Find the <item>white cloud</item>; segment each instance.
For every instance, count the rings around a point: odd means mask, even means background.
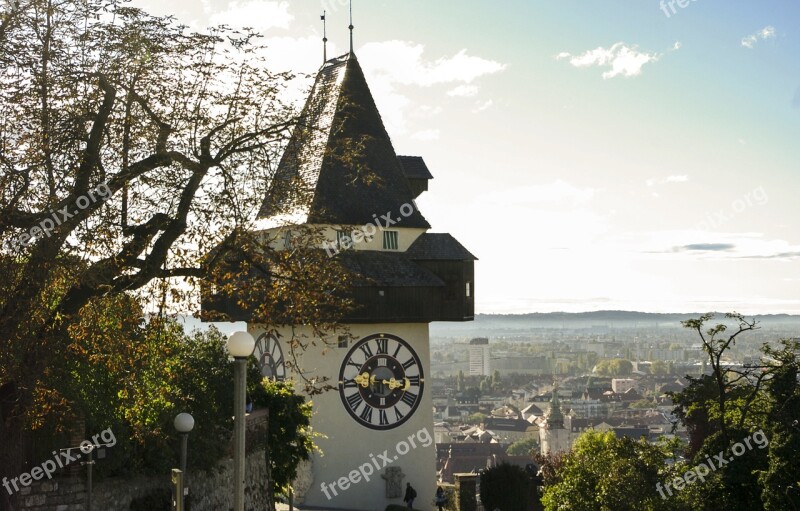
[[[432,141],[440,139],[440,130],[436,129],[426,129],[428,130],[423,130],[416,133],[410,138],[421,141]]]
[[[303,38],[287,37],[271,37],[263,40],[267,48],[265,53],[269,69],[276,72],[287,71],[314,73],[319,69],[323,62],[322,45],[319,38],[314,36],[308,36]],[[330,43],[328,50],[330,56],[338,54],[336,47]]]
[[[368,43],[358,50],[359,59],[363,66],[377,75],[388,78],[394,83],[427,87],[438,84],[457,83],[469,83],[482,76],[499,72],[505,69],[506,65],[498,62],[468,55],[464,49],[451,57],[443,57],[431,62],[423,60],[424,45],[405,41],[392,40],[384,42]]]
[[[480,103],[471,111],[474,113],[478,113],[486,110],[494,105],[494,101],[490,99],[488,100]]]
[[[599,47],[579,55],[572,55],[566,52],[562,52],[556,56],[557,60],[569,59],[570,64],[576,67],[587,67],[594,66],[611,68],[602,75],[605,80],[620,75],[627,77],[637,76],[641,74],[642,68],[645,64],[658,61],[662,54],[654,53],[639,52],[636,46],[628,46],[621,41],[608,48]]]
[[[445,110],[441,106],[421,105],[416,110],[414,113],[415,117],[424,118],[430,118],[440,114]]]
[[[447,92],[447,95],[451,97],[473,97],[477,95],[479,91],[479,87],[474,85],[460,85]]]
[[[661,185],[669,183],[683,183],[689,181],[689,177],[686,175],[670,175],[665,178],[659,179],[652,178],[646,180],[646,184],[649,188],[657,185]]]
[[[289,12],[289,1],[256,1],[252,0],[244,2],[233,1],[226,10],[213,13],[209,18],[209,25],[216,25],[225,24],[238,27],[250,27],[263,32],[273,28],[288,29],[291,22],[294,18]]]
[[[479,89],[473,82],[482,77],[503,71],[507,66],[499,62],[470,55],[464,49],[449,57],[442,57],[435,60],[426,60],[424,56],[425,46],[411,42],[394,40],[390,41],[369,43],[360,48],[356,52],[379,108],[390,133],[406,133],[410,131],[406,117],[415,113],[410,109],[414,103],[409,96],[414,92],[410,88],[429,88],[441,85],[450,85],[449,95],[454,96],[461,95],[467,97],[477,94]],[[431,93],[425,92],[430,99]]]
[[[744,47],[751,49],[761,40],[765,40],[775,38],[776,34],[776,29],[772,26],[768,26],[761,29],[761,30],[742,39],[741,44]]]

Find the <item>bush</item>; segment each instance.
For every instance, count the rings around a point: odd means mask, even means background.
[[[532,482],[530,476],[521,467],[503,463],[485,471],[480,477],[480,498],[484,508],[489,510],[498,509],[505,511],[526,511],[531,508]]]

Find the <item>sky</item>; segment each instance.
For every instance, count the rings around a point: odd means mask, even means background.
[[[477,257],[475,294],[477,313],[570,312],[617,309],[657,312],[737,311],[747,314],[800,313],[800,3],[784,0],[501,1],[353,0],[355,51],[398,154],[423,156],[435,178],[417,203],[435,232],[450,232]],[[314,73],[322,63],[322,11],[327,10],[329,57],[348,51],[348,0],[235,1],[209,0],[133,0],[133,4],[155,14],[170,14],[200,31],[213,24],[252,26],[264,33],[273,69]]]

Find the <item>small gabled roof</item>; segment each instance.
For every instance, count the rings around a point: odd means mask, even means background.
[[[478,259],[473,255],[451,235],[447,233],[424,233],[418,237],[405,253],[410,259],[423,261],[428,260],[441,260],[474,261]]]
[[[523,415],[524,414],[529,414],[537,416],[541,416],[545,414],[544,413],[539,407],[534,404],[530,404],[522,410]]]
[[[260,209],[259,218],[287,219],[286,223],[365,225],[375,221],[375,216],[390,212],[393,218],[413,203],[414,195],[389,137],[356,57],[352,53],[326,62],[321,69]],[[398,222],[398,227],[430,228],[428,222],[415,207],[413,212]]]
[[[414,156],[397,156],[402,169],[407,179],[424,179],[428,180],[433,179],[432,175],[422,157]]]

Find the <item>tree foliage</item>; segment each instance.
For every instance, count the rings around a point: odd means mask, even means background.
[[[485,509],[500,509],[504,511],[525,511],[530,508],[533,494],[533,483],[530,475],[523,469],[515,465],[502,463],[494,467],[491,467],[481,474],[480,481],[480,499]]]
[[[509,445],[506,451],[507,454],[511,456],[530,456],[540,449],[538,437],[533,436],[525,438],[521,439]]]
[[[286,489],[296,477],[299,464],[304,460],[308,460],[314,447],[311,429],[311,404],[302,396],[295,393],[292,382],[278,382],[265,377],[252,395],[255,408],[267,408],[269,412],[268,437],[270,471],[274,492],[280,492]]]
[[[617,359],[606,359],[599,361],[595,367],[595,371],[598,375],[610,377],[627,376],[632,374],[633,367],[632,363],[628,360],[616,358]]]
[[[257,231],[254,220],[296,116],[283,99],[292,75],[270,73],[258,36],[250,31],[220,27],[201,35],[169,18],[156,17],[113,0],[22,0],[0,14],[0,275],[0,445],[21,446],[26,430],[44,427],[44,419],[59,396],[53,369],[71,349],[82,349],[70,333],[94,330],[87,317],[122,329],[114,322],[137,321],[141,315],[118,318],[93,314],[94,302],[127,294],[145,298],[147,312],[196,309],[200,290],[221,288],[247,277],[249,286],[237,288],[236,305],[251,310],[255,321],[267,324],[310,324],[318,332],[332,329],[350,303],[344,294],[349,278],[332,260],[322,255],[312,230],[291,250],[276,250],[273,238]],[[104,415],[121,400],[138,404],[129,408],[131,424],[154,425],[170,390],[143,381],[135,392],[129,381],[142,376],[124,367],[127,362],[158,364],[145,346],[109,355],[101,364],[122,369],[128,390],[86,412]],[[0,449],[0,472],[18,474],[23,461],[21,449]],[[290,339],[290,355],[307,345],[303,339]],[[121,342],[156,342],[147,338],[121,339],[111,345],[124,349]],[[104,375],[89,372],[80,376],[85,384]],[[171,374],[179,369],[165,365],[157,370]]]
[[[730,350],[745,333],[757,329],[757,322],[736,313],[728,313],[725,322],[712,327],[705,326],[714,316],[709,314],[683,324],[697,332],[709,362],[711,374],[689,379],[691,383],[682,392],[672,395],[677,408],[673,411],[687,427],[690,435],[690,448],[687,455],[691,464],[697,464],[722,452],[731,461],[719,469],[706,481],[692,485],[692,490],[681,496],[694,509],[771,510],[796,508],[800,494],[796,474],[798,469],[797,454],[800,443],[800,432],[796,422],[800,417],[798,373],[798,357],[800,346],[796,341],[783,340],[777,347],[764,344],[760,362],[737,366],[727,363]],[[733,445],[753,436],[756,431],[763,431],[769,443],[768,450],[762,447],[749,449],[741,456],[730,456]],[[727,333],[733,323],[732,333]]]
[[[651,363],[650,369],[650,373],[654,375],[668,375],[670,372],[669,364],[661,360],[656,360]]]
[[[563,455],[563,465],[558,471],[556,476],[545,477],[546,484],[542,501],[547,511],[648,511],[674,509],[666,504],[657,491],[656,485],[661,479],[668,453],[663,447],[642,441],[636,441],[626,437],[617,438],[613,432],[600,432],[588,431],[577,439],[571,451]]]

